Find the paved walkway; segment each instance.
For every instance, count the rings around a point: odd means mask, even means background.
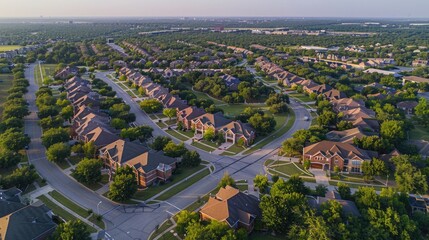
[[[23,196],[25,198],[29,198],[30,200],[31,201],[42,195],[46,194],[54,190],[50,185],[46,185],[46,186],[39,188]]]
[[[314,176],[317,184],[322,184],[328,186],[329,186],[329,179],[326,175],[326,172],[320,169],[309,169],[309,170]]]

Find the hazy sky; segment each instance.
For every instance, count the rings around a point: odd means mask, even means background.
[[[83,16],[88,17],[113,16],[117,17],[124,16],[147,17],[160,16],[269,16],[292,17],[376,17],[429,18],[429,0],[11,0],[0,0],[0,17],[40,17]]]

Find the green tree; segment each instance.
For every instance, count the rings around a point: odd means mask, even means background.
[[[325,127],[329,126],[336,125],[337,121],[337,116],[333,111],[329,110],[326,110],[317,117],[317,121],[320,126],[325,126]]]
[[[97,149],[97,148],[93,141],[90,141],[82,145],[82,147],[83,155],[87,158],[92,158],[96,157]]]
[[[46,147],[48,148],[55,143],[66,142],[70,139],[69,136],[67,129],[61,128],[53,128],[44,132],[41,138],[42,138],[42,144]]]
[[[127,138],[131,140],[132,141],[137,140],[137,139],[143,142],[147,140],[152,137],[152,134],[153,130],[151,127],[147,126],[136,126],[138,127],[134,127],[123,129],[122,129],[120,134],[121,138]]]
[[[223,188],[227,187],[225,186],[230,186],[234,187],[236,186],[235,181],[227,172],[225,172],[218,185],[218,187]]]
[[[140,105],[141,109],[147,113],[154,113],[159,112],[161,111],[163,107],[162,103],[155,99],[148,99],[140,102]]]
[[[163,109],[163,114],[169,118],[170,120],[177,115],[177,110],[174,108],[165,108],[167,109]]]
[[[419,102],[415,109],[415,114],[419,122],[426,127],[429,127],[429,106],[427,102],[426,98],[420,98]]]
[[[121,167],[116,170],[116,173],[113,179],[113,181],[109,188],[109,192],[108,194],[109,198],[113,200],[114,201],[122,202],[127,200],[131,198],[137,190],[137,184],[136,177],[134,173],[132,168],[128,166],[124,167]]]
[[[383,175],[387,173],[387,168],[384,161],[383,161],[379,159],[375,158],[370,161],[365,161],[362,165],[362,169],[365,175],[370,177]]]
[[[64,143],[55,143],[48,148],[46,152],[46,156],[49,161],[55,162],[57,163],[63,161],[67,158],[70,157],[71,151],[70,147],[68,144]]]
[[[86,224],[79,220],[72,220],[74,221],[70,221],[60,224],[56,229],[52,236],[54,240],[89,240],[91,239],[89,230],[87,229]]]
[[[201,159],[199,153],[195,151],[187,151],[183,154],[182,158],[182,162],[181,162],[183,166],[188,167],[195,167],[200,165],[201,161]]]
[[[6,149],[16,152],[22,149],[30,143],[30,138],[26,136],[21,132],[16,131],[13,129],[8,129],[2,134],[0,134],[0,143],[3,148]]]
[[[84,158],[84,159],[80,161],[77,165],[75,170],[73,173],[74,176],[78,181],[86,183],[95,183],[101,180],[101,171],[102,163],[100,160],[96,159],[92,159]]]
[[[152,144],[151,143],[151,148],[157,151],[159,151],[163,150],[166,145],[170,142],[171,142],[171,138],[163,136],[157,136],[154,140]]]
[[[381,137],[386,139],[390,141],[392,143],[396,145],[399,144],[405,139],[404,122],[395,120],[386,120],[388,121],[384,121],[381,125],[380,132]]]
[[[209,141],[211,141],[215,139],[216,137],[216,136],[215,132],[213,128],[208,128],[208,129],[204,131],[204,135],[203,136],[204,140]]]
[[[29,184],[33,183],[38,177],[37,173],[36,172],[32,166],[24,166],[24,167],[14,170],[13,173],[6,176],[1,179],[0,180],[0,187],[4,189],[10,188],[15,186],[16,187],[22,190],[25,190]]]
[[[374,239],[415,239],[416,235],[415,235],[417,228],[413,221],[412,222],[406,214],[400,215],[390,207],[385,210],[371,209],[368,209],[369,233],[370,236],[374,237]]]
[[[7,168],[12,166],[16,166],[21,160],[21,155],[14,152],[5,148],[1,148],[0,151],[0,168]]]
[[[328,190],[327,186],[322,184],[318,184],[315,189],[315,193],[317,197],[318,196],[324,197]]]
[[[175,158],[183,156],[187,150],[184,145],[183,143],[177,144],[178,145],[174,144],[175,143],[171,141],[167,143],[163,149],[165,155],[171,157]]]
[[[270,116],[266,114],[262,115],[258,113],[256,113],[256,114],[250,117],[248,121],[249,124],[255,129],[257,133],[261,135],[265,135],[271,132],[275,129],[276,123],[276,122],[273,116]]]
[[[200,218],[198,213],[185,210],[181,210],[177,215],[176,226],[176,230],[179,234],[183,235],[187,232],[186,231],[187,228],[190,224],[199,222],[199,220]]]
[[[288,194],[264,195],[261,199],[260,206],[262,213],[262,221],[268,228],[280,233],[287,233],[290,228],[293,224],[302,224],[304,220],[302,216],[304,215],[305,210],[307,207],[307,201],[304,195],[297,193],[286,193]]]
[[[421,171],[408,162],[409,163],[402,163],[396,164],[395,176],[395,180],[398,187],[398,191],[406,193],[416,193],[425,194],[428,190],[428,185],[426,176],[421,173]]]
[[[66,106],[62,108],[60,114],[64,119],[69,120],[73,117],[74,113],[73,111],[74,111],[72,106],[70,105],[68,106]]]
[[[123,129],[127,127],[127,123],[124,119],[118,118],[115,118],[111,119],[110,125],[114,128],[117,129]]]
[[[337,185],[337,190],[341,197],[341,198],[346,200],[350,200],[352,199],[351,190],[349,186],[345,183],[339,182]]]
[[[256,175],[253,181],[255,186],[258,188],[261,193],[264,193],[267,188],[269,185],[268,177],[264,175],[258,175],[260,174]]]

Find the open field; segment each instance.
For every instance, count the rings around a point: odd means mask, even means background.
[[[23,46],[17,45],[0,45],[0,52],[3,52],[15,50],[20,48]]]
[[[8,95],[7,90],[12,86],[13,76],[12,74],[0,74],[0,116],[3,108],[2,106],[4,102],[5,102]]]

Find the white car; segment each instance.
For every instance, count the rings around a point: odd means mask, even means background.
[[[305,116],[304,119],[304,121],[309,121],[309,117],[307,116]]]

